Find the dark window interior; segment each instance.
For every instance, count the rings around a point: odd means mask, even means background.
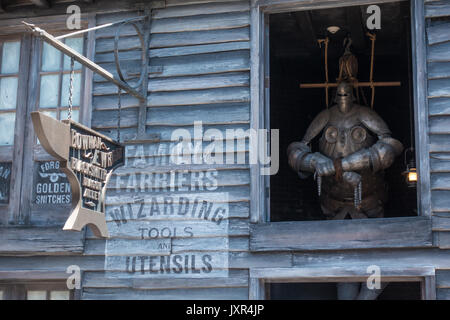
[[[324,60],[324,49],[319,47],[316,39],[323,39],[328,35],[330,39],[328,55],[329,81],[334,83],[338,75],[338,61],[343,52],[343,41],[347,34],[351,36],[353,43],[351,49],[359,61],[358,81],[369,81],[370,69],[371,41],[366,35],[367,6],[353,6],[340,8],[273,14],[269,16],[270,36],[270,128],[280,130],[280,168],[277,174],[270,177],[271,221],[303,220],[320,220],[325,219],[319,207],[316,184],[311,177],[302,181],[288,165],[286,151],[289,144],[294,141],[300,141],[308,126],[317,114],[326,107],[325,98],[325,89],[299,89],[299,83],[325,83]],[[410,5],[408,1],[380,4],[381,11],[381,30],[374,30],[376,34],[374,69],[374,81],[401,81],[401,86],[376,88],[374,109],[387,123],[395,138],[401,141],[406,148],[412,147],[413,120],[410,27]],[[385,170],[385,178],[389,186],[389,200],[385,208],[385,217],[416,216],[417,212],[416,188],[408,188],[402,173],[405,169],[403,153],[389,169]],[[342,29],[333,35],[326,31],[327,26],[336,26]],[[364,95],[370,106],[371,93],[369,88],[363,88]],[[312,145],[314,151],[318,151],[318,135]],[[335,93],[330,89],[330,105]],[[360,92],[360,104],[365,104]]]
[[[337,294],[336,283],[272,283],[268,285],[270,299],[275,300],[337,300]],[[420,282],[390,282],[376,300],[421,300],[421,287]]]

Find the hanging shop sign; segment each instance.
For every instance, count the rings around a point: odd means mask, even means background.
[[[105,196],[107,183],[114,169],[124,164],[124,146],[97,132],[72,120],[66,120],[60,121],[39,112],[32,112],[31,115],[35,131],[44,149],[58,160],[60,164],[60,168],[66,175],[72,190],[71,213],[63,228],[65,230],[80,231],[87,224],[96,236],[105,238],[109,237],[105,216]]]

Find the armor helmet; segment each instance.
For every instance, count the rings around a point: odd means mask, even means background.
[[[353,92],[353,86],[349,83],[345,82],[341,82],[337,87],[335,99],[335,101],[337,104],[339,109],[342,113],[346,113],[352,109],[354,99]]]

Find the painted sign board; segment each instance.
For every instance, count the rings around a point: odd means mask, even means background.
[[[224,192],[201,192],[194,194],[190,193],[174,194],[150,194],[143,196],[141,203],[127,206],[109,206],[107,214],[108,226],[112,237],[106,241],[105,254],[105,269],[107,277],[120,278],[209,278],[228,277],[229,265],[228,261],[229,241],[229,216],[228,193]]]
[[[33,196],[33,203],[40,205],[69,205],[71,202],[71,187],[65,173],[60,170],[60,161],[41,161],[39,162],[35,162]]]
[[[42,145],[46,151],[60,162],[60,168],[66,175],[72,189],[71,213],[63,228],[65,230],[80,231],[87,224],[96,236],[105,238],[109,237],[105,216],[105,200],[106,186],[113,170],[124,164],[124,147],[110,138],[72,120],[66,120],[60,121],[39,112],[32,112],[31,115],[35,131]]]

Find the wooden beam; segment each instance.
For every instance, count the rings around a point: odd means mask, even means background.
[[[250,231],[250,251],[258,251],[329,250],[360,249],[367,248],[409,248],[432,247],[431,219],[427,217],[403,217],[399,218],[365,219],[353,220],[309,221],[275,222],[267,224],[252,225]]]
[[[250,279],[263,279],[267,282],[287,283],[292,282],[331,282],[352,281],[357,282],[366,281],[371,274],[367,272],[367,267],[357,266],[335,267],[329,266],[321,268],[296,267],[288,268],[258,268],[250,269]],[[395,266],[380,266],[382,279],[383,282],[398,281],[419,281],[427,277],[435,275],[435,270],[433,266],[425,267],[421,266],[417,267],[413,266],[406,268],[399,268]]]

